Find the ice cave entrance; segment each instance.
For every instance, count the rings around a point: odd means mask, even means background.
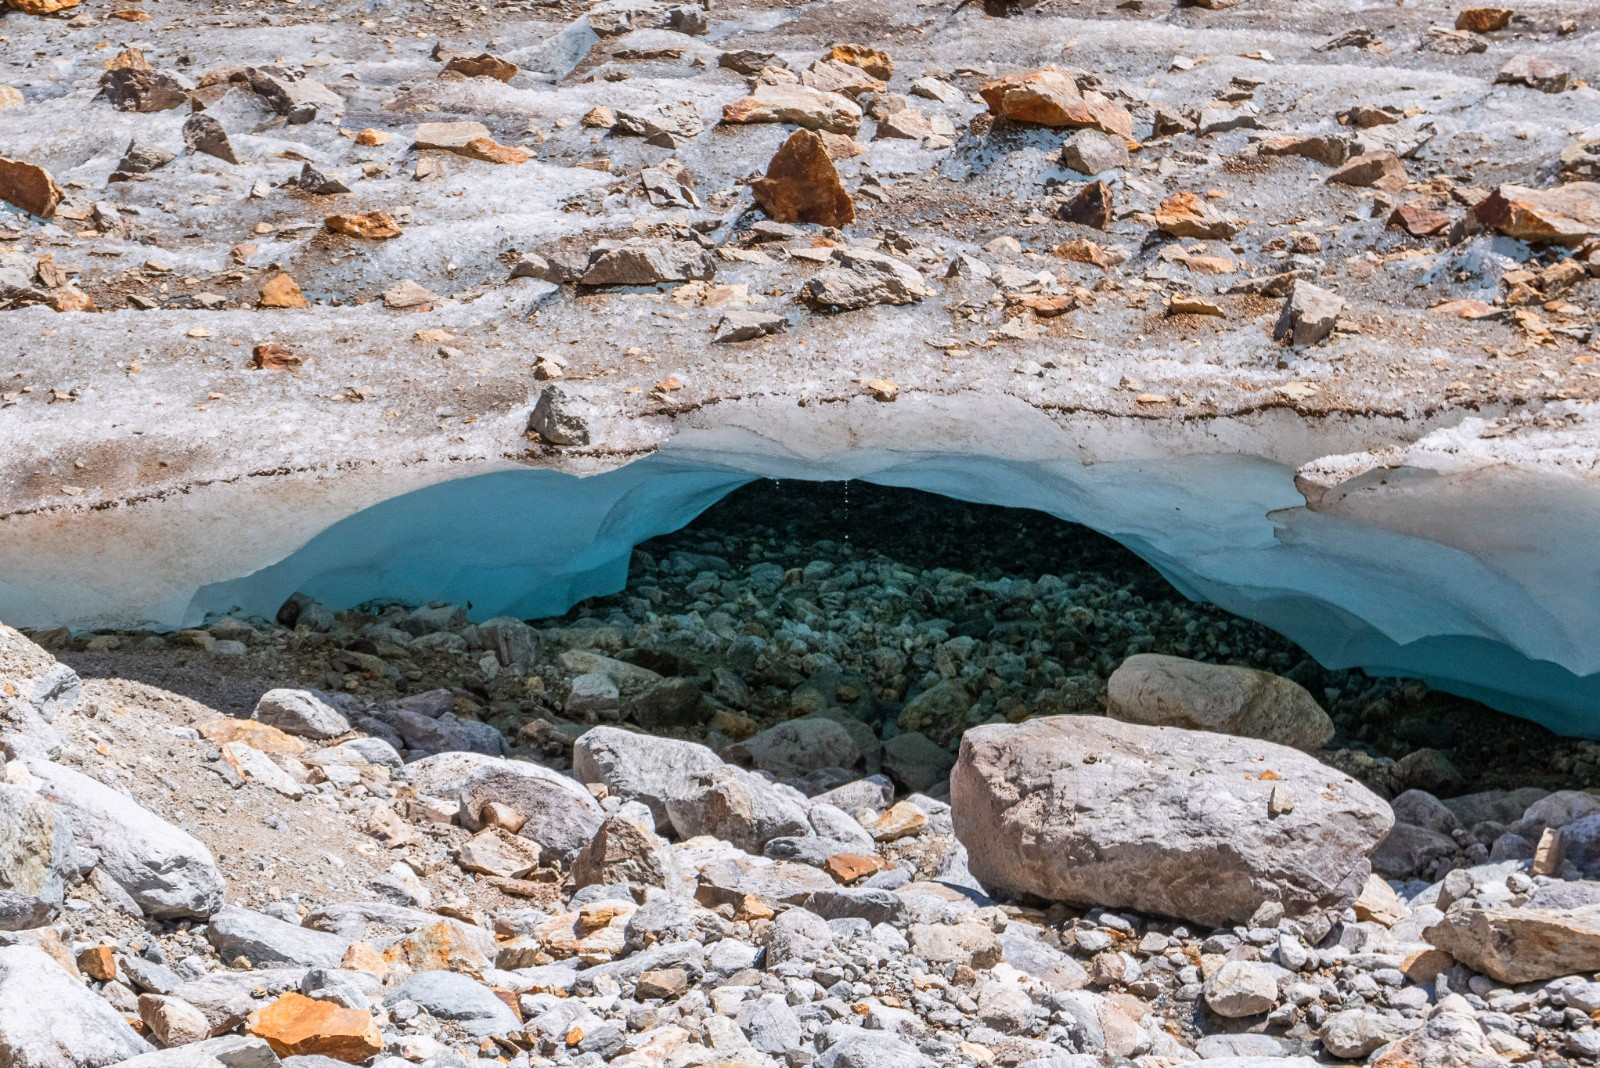
[[[761,479],[843,482],[918,490],[965,502],[1038,512],[1090,528],[1133,552],[1190,601],[1205,603],[1281,634],[1326,670],[1363,669],[1370,675],[1408,677],[1539,723],[1563,735],[1600,737],[1600,656],[1595,599],[1553,575],[1544,586],[1522,572],[1437,541],[1308,510],[1284,466],[1249,456],[1221,455],[1103,462],[1025,461],[968,455],[863,450],[816,459],[702,450],[658,453],[609,472],[584,478],[538,470],[504,470],[445,482],[390,499],[336,523],[283,560],[246,577],[204,586],[193,596],[185,621],[231,613],[271,617],[290,594],[303,592],[336,609],[374,602],[469,604],[472,619],[557,617],[582,600],[623,590],[635,545],[680,528],[741,487]]]

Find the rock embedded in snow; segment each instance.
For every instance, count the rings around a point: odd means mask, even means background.
[[[855,208],[850,196],[845,190],[821,137],[811,130],[801,129],[791,134],[769,163],[765,176],[752,183],[751,188],[757,204],[772,220],[782,223],[812,223],[839,229],[855,221]]]
[[[1473,215],[1479,222],[1508,236],[1529,242],[1574,245],[1600,232],[1600,182],[1576,181],[1546,189],[1537,189],[1511,184],[1503,184],[1473,208]]]
[[[527,429],[548,444],[558,446],[584,446],[590,443],[590,433],[586,419],[573,410],[575,406],[565,391],[555,386],[546,386],[541,391],[538,399],[528,418]]]
[[[1087,716],[1056,716],[1013,725],[985,725],[966,731],[951,779],[951,804],[956,833],[969,852],[968,868],[985,888],[1077,904],[1125,907],[1212,924],[1245,923],[1264,904],[1275,901],[1292,916],[1318,908],[1344,907],[1356,898],[1372,869],[1368,858],[1394,821],[1387,805],[1356,782],[1298,751],[1274,744],[1182,729],[1138,726]],[[1293,810],[1273,815],[1274,796],[1293,798]]]
[[[209,849],[194,837],[164,821],[125,796],[79,772],[45,761],[30,758],[24,764],[40,785],[40,792],[66,815],[80,847],[98,856],[98,865],[152,918],[208,917],[223,905],[224,880]]]
[[[1333,738],[1335,727],[1329,716],[1304,688],[1290,680],[1265,671],[1229,665],[1217,665],[1160,654],[1137,654],[1126,659],[1108,679],[1107,714],[1122,721],[1152,726],[1174,726],[1265,740],[1309,751],[1320,749]]]
[[[1327,338],[1332,332],[1344,307],[1344,300],[1336,294],[1303,280],[1298,280],[1285,302],[1274,330],[1274,338],[1284,340],[1297,347],[1313,345]]]
[[[112,1006],[67,972],[42,950],[30,945],[0,946],[0,1063],[9,1068],[102,1068],[151,1051],[150,1047]]]
[[[311,691],[280,688],[268,691],[258,700],[251,718],[292,735],[319,740],[327,740],[349,732],[350,726],[344,716]]]
[[[731,310],[724,313],[716,325],[712,339],[713,343],[724,344],[748,342],[783,332],[788,328],[788,319],[779,313],[747,310]]]
[[[879,304],[902,305],[916,302],[934,294],[919,271],[908,264],[889,255],[858,248],[835,248],[832,253],[832,266],[824,269],[801,286],[800,299],[820,310],[833,311],[857,310]]]
[[[1239,231],[1240,225],[1237,219],[1215,207],[1206,200],[1192,193],[1180,192],[1164,198],[1154,215],[1157,229],[1163,234],[1172,237],[1221,240],[1230,239]]]
[[[693,242],[684,241],[631,240],[608,248],[601,248],[592,253],[588,266],[579,281],[584,286],[635,286],[709,279],[716,275],[716,260],[708,250]]]

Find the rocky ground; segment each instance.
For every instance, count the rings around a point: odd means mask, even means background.
[[[925,1065],[1160,1068],[1203,1058],[1231,1068],[1365,1062],[1387,1068],[1600,1061],[1600,810],[1589,744],[1543,738],[1526,724],[1407,685],[1318,670],[1270,632],[1185,601],[1117,545],[1050,519],[866,487],[755,484],[678,533],[641,546],[628,589],[554,620],[470,622],[452,605],[337,613],[298,597],[274,621],[225,618],[179,634],[0,634],[0,1063],[19,1066],[408,1064]]]

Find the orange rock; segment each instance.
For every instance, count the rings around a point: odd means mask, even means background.
[[[1327,177],[1327,183],[1360,187],[1372,187],[1394,192],[1404,187],[1407,179],[1404,163],[1392,152],[1377,152],[1353,157]]]
[[[30,214],[43,218],[51,218],[63,197],[63,193],[47,170],[40,166],[0,156],[0,199]]]
[[[364,941],[351,942],[343,956],[340,967],[345,970],[360,971],[376,976],[381,979],[387,977],[390,971],[389,965],[375,947]]]
[[[1600,232],[1600,182],[1570,182],[1547,189],[1539,189],[1505,184],[1474,207],[1473,214],[1483,224],[1519,240],[1573,245]]]
[[[862,155],[869,151],[868,147],[849,135],[823,130],[818,131],[830,159],[836,162]]]
[[[267,724],[254,720],[229,717],[221,717],[201,723],[196,729],[202,737],[220,746],[234,741],[243,742],[264,753],[297,756],[305,752],[308,747],[306,742]]]
[[[770,218],[781,223],[813,223],[833,227],[844,227],[855,220],[853,201],[843,187],[835,167],[820,136],[812,131],[801,129],[795,131],[773,157],[764,176],[751,185],[757,203]]]
[[[1238,222],[1192,193],[1180,192],[1163,199],[1155,215],[1156,228],[1168,236],[1206,240],[1225,240],[1233,237],[1239,228]]]
[[[52,291],[50,305],[53,310],[59,312],[92,312],[98,310],[91,297],[76,286],[66,285]]]
[[[263,343],[255,346],[252,351],[251,367],[255,369],[278,370],[295,370],[301,366],[303,359],[286,346],[275,343]]]
[[[769,920],[775,917],[776,911],[758,896],[753,894],[747,894],[741,899],[736,912],[737,918],[746,922],[758,920]]]
[[[288,273],[284,272],[276,275],[263,284],[258,301],[258,308],[298,309],[308,308],[309,304],[295,280]]]
[[[865,384],[870,395],[876,400],[883,402],[892,402],[897,398],[899,387],[894,381],[887,379],[872,379]]]
[[[831,59],[860,68],[873,77],[885,81],[891,78],[894,67],[892,58],[884,51],[853,43],[835,44],[830,53]]]
[[[24,14],[39,16],[49,15],[78,6],[79,0],[5,0],[6,7]]]
[[[245,1031],[265,1040],[279,1057],[319,1055],[351,1063],[360,1063],[382,1051],[383,1043],[380,1031],[369,1013],[342,1007],[331,1001],[320,1001],[291,992],[251,1014],[245,1024]]]
[[[443,69],[471,77],[487,77],[503,82],[509,82],[519,71],[519,66],[487,52],[474,57],[457,57],[449,61]]]
[[[141,50],[133,47],[128,47],[119,52],[113,57],[104,63],[103,69],[107,71],[119,69],[152,70],[152,68]]]
[[[358,214],[333,214],[325,217],[325,226],[329,231],[354,237],[381,240],[400,236],[403,231],[390,214],[382,210]]]
[[[0,84],[0,110],[4,110],[21,107],[25,101],[21,91],[13,86]]]
[[[478,949],[464,940],[458,932],[459,924],[448,920],[442,921],[410,932],[383,952],[383,961],[390,966],[403,965],[414,971],[452,970],[474,975],[479,974],[493,964]]]
[[[843,853],[830,856],[825,861],[824,868],[831,876],[841,883],[851,883],[882,870],[887,866],[882,859],[874,855]]]
[[[491,163],[520,165],[527,162],[531,157],[530,153],[517,147],[501,145],[489,138],[474,138],[455,150],[457,154]]]
[[[389,133],[372,128],[365,128],[357,133],[354,139],[356,144],[367,147],[381,146],[387,143],[389,139]]]
[[[131,22],[141,22],[150,21],[152,16],[145,12],[129,9],[127,10],[119,10],[111,12],[111,17],[124,21]]]
[[[1051,250],[1054,255],[1069,261],[1091,264],[1105,270],[1110,267],[1110,261],[1102,247],[1086,239],[1074,239],[1057,245]]]
[[[1017,302],[1017,305],[1033,312],[1035,316],[1045,319],[1059,317],[1077,308],[1077,299],[1069,295],[1057,295],[1055,296],[1032,296],[1023,298]]]
[[[1512,9],[1479,7],[1464,9],[1458,14],[1455,25],[1456,29],[1482,34],[1506,29],[1514,13]]]
[[[1431,236],[1442,232],[1449,228],[1451,220],[1447,214],[1427,207],[1422,204],[1413,202],[1397,206],[1391,213],[1387,221],[1387,226],[1400,228],[1413,236]]]
[[[1120,135],[1131,140],[1133,132],[1132,117],[1126,108],[1095,91],[1081,92],[1069,74],[1052,67],[1010,76],[988,83],[979,89],[992,114],[1018,122],[1054,127],[1098,129],[1108,134]]]
[[[76,958],[77,967],[86,975],[98,981],[109,981],[117,977],[118,969],[114,951],[111,946],[101,944],[88,947],[81,951]]]

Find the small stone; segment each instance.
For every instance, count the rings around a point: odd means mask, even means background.
[[[382,210],[358,214],[332,214],[325,217],[325,227],[328,231],[353,237],[378,240],[395,238],[401,235],[402,230],[390,214]]]
[[[79,969],[87,976],[98,981],[107,982],[118,978],[118,971],[114,947],[102,944],[87,947],[77,954],[76,963]]]
[[[724,313],[716,325],[712,340],[718,344],[747,342],[785,331],[789,325],[787,318],[777,313],[741,310],[733,310]]]
[[[252,369],[279,370],[296,370],[303,364],[303,359],[287,346],[277,343],[265,342],[253,346],[251,356],[250,365]]]
[[[200,111],[191,115],[184,123],[182,133],[186,149],[191,153],[207,154],[231,164],[240,164],[239,160],[221,123],[214,117]]]
[[[388,143],[390,136],[387,132],[371,128],[364,128],[356,134],[354,140],[356,144],[365,147],[378,147]]]
[[[894,841],[921,833],[928,827],[928,817],[920,808],[908,801],[900,801],[893,805],[866,828],[875,841],[882,843]]]
[[[418,311],[428,311],[439,301],[439,297],[413,280],[403,279],[386,290],[382,295],[382,300],[385,307],[391,310]]]
[[[1370,187],[1392,192],[1404,188],[1408,179],[1403,162],[1392,152],[1376,152],[1353,157],[1326,178],[1328,183],[1362,187]]]
[[[751,184],[756,202],[769,217],[780,223],[810,223],[839,228],[849,225],[855,218],[854,204],[839,179],[837,171],[819,135],[809,130],[801,129],[792,134],[771,160],[764,177]]]
[[[1194,294],[1176,294],[1168,298],[1165,309],[1167,315],[1191,314],[1218,317],[1226,317],[1222,307],[1214,302]]]
[[[280,272],[263,284],[258,297],[257,306],[261,308],[282,309],[303,309],[311,306],[296,282],[287,272]]]
[[[1081,188],[1071,199],[1061,205],[1058,211],[1058,217],[1064,221],[1103,230],[1112,222],[1114,201],[1111,189],[1104,182],[1095,182]]]
[[[824,863],[824,870],[842,884],[851,884],[883,870],[889,866],[882,858],[872,855],[840,853],[829,856]]]
[[[138,1001],[139,1016],[150,1032],[163,1046],[169,1048],[200,1042],[210,1036],[211,1025],[204,1014],[194,1006],[179,998],[149,994],[140,994]]]
[[[1180,192],[1164,199],[1155,214],[1156,228],[1166,236],[1210,240],[1228,240],[1238,232],[1239,224],[1237,220],[1219,210],[1194,193]]]
[[[333,1002],[312,999],[292,991],[250,1014],[244,1025],[246,1032],[266,1040],[279,1057],[306,1056],[324,1056],[358,1065],[383,1050],[383,1036],[369,1013],[340,1006]]]
[[[1434,26],[1426,30],[1418,47],[1419,51],[1430,51],[1444,55],[1461,56],[1485,52],[1488,46],[1486,42],[1468,32]]]
[[[1317,344],[1331,334],[1344,307],[1343,299],[1331,292],[1299,279],[1285,302],[1274,332],[1275,340],[1288,340],[1295,347]]]
[[[516,64],[486,52],[474,57],[459,56],[452,58],[443,69],[474,78],[489,78],[503,82],[509,82],[519,73],[519,68]]]
[[[1060,156],[1062,165],[1083,174],[1092,175],[1127,166],[1130,159],[1126,143],[1121,137],[1109,135],[1094,129],[1081,129],[1064,142]]]
[[[542,390],[538,400],[529,415],[527,430],[548,444],[559,446],[583,446],[589,444],[590,434],[586,420],[571,410],[571,402],[566,393],[556,386],[547,386]]]
[[[1271,1011],[1278,1003],[1278,969],[1272,965],[1253,961],[1229,960],[1205,983],[1204,994],[1207,1007],[1219,1015],[1235,1019],[1263,1014]]]

